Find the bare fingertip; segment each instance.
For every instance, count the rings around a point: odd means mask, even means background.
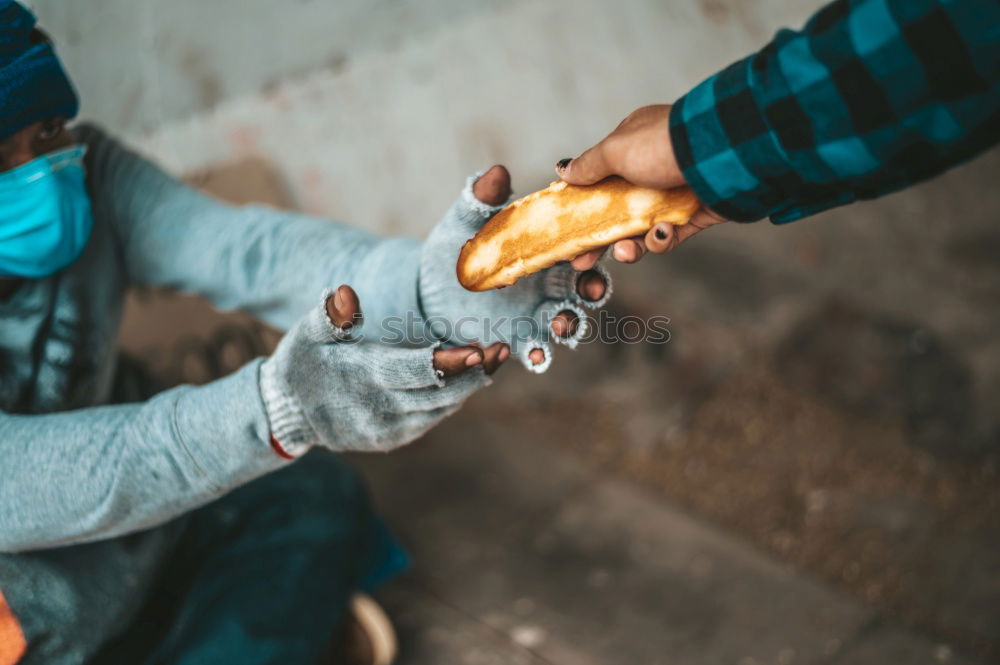
[[[324,305],[328,319],[336,326],[344,330],[350,330],[360,319],[360,305],[356,294],[349,285],[342,285],[327,297]]]
[[[511,196],[511,180],[509,172],[503,165],[498,164],[493,166],[477,179],[473,186],[473,194],[479,201],[488,205],[496,206],[505,202]]]
[[[570,337],[575,334],[577,328],[579,323],[579,319],[576,313],[570,310],[563,310],[556,315],[551,324],[551,328],[554,334],[561,338],[565,338]]]
[[[606,285],[603,275],[599,272],[595,270],[589,270],[581,274],[577,284],[577,291],[578,295],[588,301],[595,302],[599,300],[604,296]]]
[[[504,344],[500,350],[498,354],[498,359],[500,363],[502,363],[507,360],[510,355],[510,350],[508,345]]]
[[[539,348],[536,348],[529,352],[529,358],[533,365],[538,365],[542,364],[545,360],[545,354],[543,350]]]

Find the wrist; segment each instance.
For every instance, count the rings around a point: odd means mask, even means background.
[[[787,171],[784,155],[768,128],[767,118],[757,105],[749,85],[752,58],[745,58],[705,80],[675,102],[669,115],[669,132],[673,155],[682,178],[718,220],[750,222],[769,216],[782,204],[785,195],[776,189],[777,178],[765,178],[763,174]]]
[[[259,388],[269,426],[269,444],[276,454],[286,459],[294,459],[304,454],[316,443],[314,434],[303,414],[301,407],[278,372],[273,359],[269,359],[261,364],[259,376]]]
[[[468,177],[459,197],[423,243],[419,276],[419,291],[420,313],[424,320],[430,320],[442,315],[449,308],[444,304],[453,301],[455,291],[462,291],[455,270],[455,264],[463,244],[477,232],[483,223],[506,206],[506,198],[501,204],[493,205],[479,200],[473,188],[486,171],[481,170]]]
[[[665,136],[665,153],[661,156],[661,160],[666,176],[667,181],[677,183],[677,186],[683,186],[688,184],[678,160],[675,150],[673,134],[671,127],[672,106],[667,106],[667,118]]]
[[[368,340],[393,344],[401,343],[394,340],[399,327],[414,315],[419,314],[418,278],[422,245],[413,238],[393,237],[381,241],[371,250],[362,266],[352,275],[350,283],[355,289],[361,303],[364,320],[363,336]]]

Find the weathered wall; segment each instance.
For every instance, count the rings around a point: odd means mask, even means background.
[[[129,134],[156,129],[167,123],[210,109],[236,95],[257,92],[284,80],[326,68],[339,68],[343,62],[370,52],[391,49],[406,41],[417,40],[441,28],[441,23],[509,4],[508,0],[487,3],[458,0],[430,0],[408,3],[389,0],[296,0],[282,3],[269,0],[180,0],[168,3],[149,0],[89,0],[85,3],[62,0],[26,0],[39,16],[42,25],[56,37],[59,47],[76,81],[85,92],[84,113]]]
[[[519,191],[545,183],[554,160],[575,152],[610,129],[631,107],[655,101],[670,101],[705,75],[763,43],[780,24],[801,22],[814,3],[788,0],[616,0],[471,0],[287,2],[256,0],[151,2],[147,0],[34,0],[33,5],[54,37],[83,97],[83,117],[95,119],[139,145],[177,172],[254,155],[268,159],[283,173],[299,206],[385,232],[420,233],[429,228],[471,171],[498,161],[510,165]]]

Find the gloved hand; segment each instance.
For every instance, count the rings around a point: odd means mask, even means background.
[[[362,320],[357,295],[349,286],[342,286],[334,293],[324,291],[322,303],[313,309],[285,335],[272,355],[261,366],[259,383],[273,437],[289,455],[298,456],[315,444],[337,451],[387,451],[413,441],[459,407],[470,394],[492,382],[488,376],[506,357],[506,348],[499,344],[484,350],[471,347],[443,350],[430,347],[417,349],[393,347],[359,339]]]
[[[469,292],[461,286],[456,275],[457,258],[464,243],[504,206],[510,196],[510,177],[505,167],[497,165],[483,173],[470,177],[459,199],[432,231],[422,248],[419,285],[424,318],[437,338],[456,344],[507,342],[511,350],[529,370],[540,373],[550,366],[552,354],[550,338],[573,349],[587,333],[587,321],[583,307],[599,307],[605,303],[611,292],[610,278],[604,269],[596,265],[584,272],[578,272],[565,262],[524,278],[504,289],[485,292]]]

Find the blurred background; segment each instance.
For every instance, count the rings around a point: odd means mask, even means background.
[[[559,354],[547,375],[533,376],[513,364],[501,370],[494,386],[424,440],[394,455],[355,459],[371,482],[373,495],[415,556],[414,569],[382,597],[401,627],[405,663],[688,664],[1000,663],[1000,308],[1000,153],[994,152],[910,191],[781,227],[765,223],[716,227],[667,257],[649,257],[637,266],[614,265],[613,314],[671,317],[669,344],[589,345]],[[196,186],[235,203],[256,201],[344,220],[377,233],[422,236],[432,227],[474,170],[499,162],[509,166],[519,195],[547,185],[555,161],[588,148],[638,105],[672,101],[704,77],[764,45],[778,27],[801,25],[820,0],[358,0],[236,1],[36,0],[30,4],[53,39],[82,96],[82,117],[94,121]],[[123,348],[169,381],[205,381],[269,350],[278,334],[239,314],[220,314],[191,296],[149,291],[133,294],[122,333]]]

